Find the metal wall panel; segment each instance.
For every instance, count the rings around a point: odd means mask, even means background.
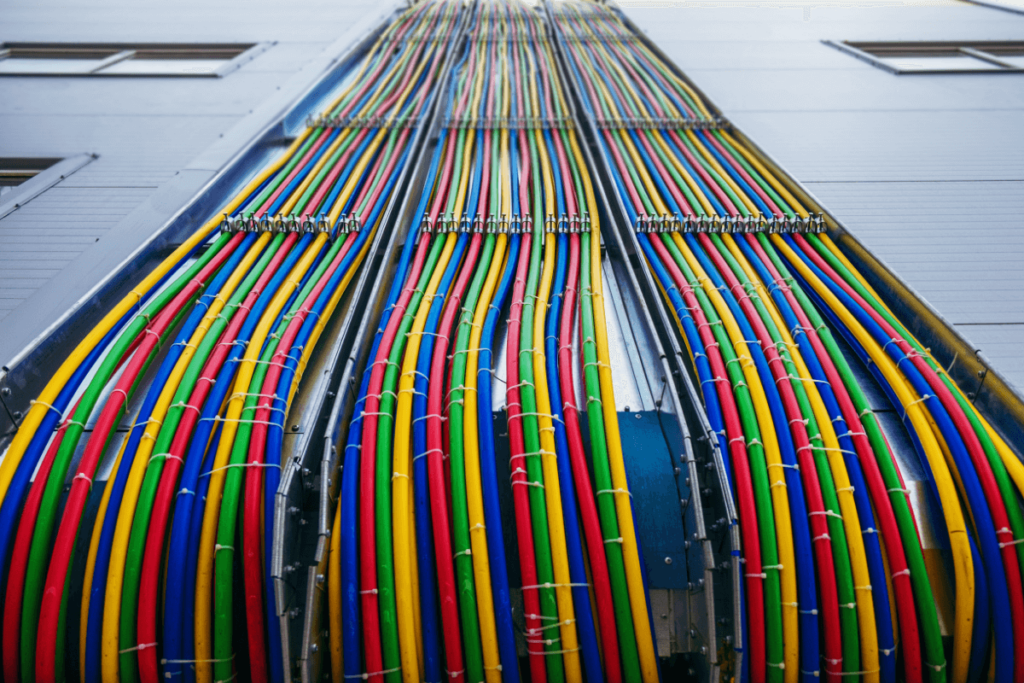
[[[800,181],[879,258],[930,303],[1021,393],[1024,389],[1024,273],[1018,265],[1024,260],[1024,93],[1024,76],[1008,74],[891,75],[819,42],[824,39],[891,40],[1024,39],[1024,16],[972,5],[808,7],[655,8],[626,6],[626,11],[698,85],[726,115]]]

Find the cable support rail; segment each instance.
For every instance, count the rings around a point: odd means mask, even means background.
[[[315,217],[308,214],[292,214],[264,215],[258,218],[252,214],[232,216],[223,213],[224,218],[220,226],[221,231],[229,234],[248,233],[330,233],[333,240],[337,235],[361,231],[362,227],[356,215],[341,214],[332,228],[327,214],[321,214]]]
[[[449,216],[433,221],[427,214],[422,217],[419,227],[420,234],[472,233],[477,234],[518,234],[533,233],[533,221],[531,217],[517,214],[512,215],[493,215],[486,217],[479,215],[471,219],[464,217],[458,220]],[[559,217],[549,216],[545,219],[545,231],[554,234],[574,234],[591,233],[592,227],[589,212],[584,211],[582,215],[571,215],[563,214]]]
[[[827,226],[823,214],[817,214],[806,217],[742,216],[710,216],[706,215],[682,217],[677,214],[673,215],[646,216],[642,215],[636,218],[633,231],[640,233],[669,233],[673,232],[724,234],[764,233],[769,234],[817,234],[826,232]]]
[[[575,123],[570,115],[552,117],[503,117],[495,118],[489,117],[483,118],[472,116],[447,119],[443,126],[450,129],[514,130],[569,130],[575,128]]]
[[[389,130],[417,128],[421,122],[421,117],[414,116],[395,118],[386,115],[366,116],[335,116],[323,114],[319,115],[309,115],[306,120],[308,128],[337,129],[385,129]]]
[[[598,129],[630,129],[653,130],[731,130],[732,125],[725,117],[700,118],[662,117],[657,118],[645,117],[608,118],[602,117],[594,120]]]

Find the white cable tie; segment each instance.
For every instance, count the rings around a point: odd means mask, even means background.
[[[162,453],[153,455],[149,459],[147,465],[157,459],[161,459],[166,460],[170,459],[180,461],[184,466],[184,461],[182,457],[174,455],[170,453]]]
[[[854,586],[855,590],[872,591],[873,589],[871,584],[866,584],[868,585]]]
[[[200,475],[201,478],[217,472],[233,468],[245,468],[249,467],[264,468],[276,468],[281,469],[281,465],[277,463],[248,462],[250,463],[235,463],[212,469],[211,470]]]
[[[820,540],[830,540],[830,536],[827,534],[822,534],[822,535],[812,538],[812,542],[816,542]]]
[[[807,514],[809,516],[822,515],[836,518],[842,520],[842,516],[839,514],[831,510],[826,510],[822,511],[813,511]]]
[[[604,540],[604,544],[615,543],[619,544],[623,544],[625,540],[621,537],[617,537],[619,538],[606,539]]]
[[[543,584],[521,586],[521,590],[534,590],[547,589],[583,587],[590,588],[590,583],[554,583],[548,582]]]
[[[78,473],[73,479],[73,481],[78,480],[83,480],[87,481],[90,489],[93,483],[92,478],[87,475],[83,472],[84,473]]]
[[[473,554],[472,553],[471,549],[467,548],[467,549],[454,553],[453,558],[453,559],[457,559],[458,557],[462,555],[470,556]]]
[[[999,543],[999,547],[1002,548],[1019,544],[1024,543],[1024,538],[1016,539],[1012,541],[1003,542]]]
[[[352,674],[343,676],[346,679],[356,679],[367,680],[372,677],[383,676],[392,673],[401,671],[401,667],[396,667],[391,669],[374,672],[366,672],[359,674]]]
[[[359,591],[360,596],[361,595],[365,595],[370,594],[374,595],[378,594],[378,590],[375,588],[371,589]]]
[[[632,499],[633,495],[629,490],[621,488],[616,488],[610,489],[597,490],[594,495],[611,494],[617,494],[621,493],[630,496]]]
[[[234,547],[229,545],[215,544],[215,553],[219,552],[222,550],[228,550],[234,553]]]
[[[119,650],[119,654],[123,654],[131,652],[140,651],[148,649],[157,647],[158,643],[155,642],[151,643],[145,643],[139,644],[133,647],[128,648],[121,650]]]

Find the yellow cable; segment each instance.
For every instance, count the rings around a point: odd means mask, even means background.
[[[413,403],[417,366],[424,327],[434,298],[452,255],[458,236],[454,233],[447,233],[443,250],[422,297],[411,328],[406,337],[406,347],[403,354],[395,419],[392,488],[392,515],[397,623],[403,680],[409,683],[418,683],[420,676],[417,650],[412,585],[415,581],[409,547],[415,541],[410,525],[411,459]]]
[[[467,358],[463,429],[467,494],[472,556],[477,594],[477,601],[483,647],[485,677],[488,682],[498,683],[501,678],[488,548],[487,544],[481,475],[478,427],[477,382],[480,344],[484,322],[491,305],[493,292],[502,271],[507,234],[499,234],[496,238],[495,250],[472,320]]]
[[[216,456],[210,476],[209,486],[201,533],[196,583],[195,612],[195,631],[196,673],[198,683],[212,683],[212,597],[215,548],[225,470],[231,455],[246,394],[264,343],[278,315],[327,241],[328,235],[321,232],[306,250],[274,296],[260,320],[249,342],[239,365],[228,403]]]
[[[543,490],[548,510],[548,523],[561,637],[566,678],[570,681],[580,680],[582,675],[571,585],[572,581],[568,565],[564,515],[561,503],[560,483],[556,461],[557,455],[548,389],[544,348],[545,322],[555,263],[555,234],[545,232],[545,255],[534,315],[532,349],[521,349],[530,353],[533,367],[540,439],[540,455],[544,480]],[[550,173],[550,166],[543,164],[544,173]]]
[[[171,373],[158,398],[137,448],[118,512],[107,574],[101,640],[101,669],[104,682],[115,683],[119,678],[120,613],[125,563],[140,489],[157,439],[175,394],[198,345],[216,318],[221,312],[230,296],[214,299]],[[224,290],[233,292],[261,254],[270,238],[270,233],[264,233],[255,241],[224,285]]]
[[[609,461],[613,488],[624,491],[628,489],[611,370],[601,266],[600,223],[597,210],[591,212],[592,235],[591,244],[591,291],[581,293],[592,298],[593,304],[602,407],[608,441]],[[651,631],[631,503],[628,495],[615,493],[614,497],[622,540],[623,556],[643,679],[643,683],[655,683],[659,680],[658,665]],[[588,207],[597,207],[593,185],[574,131],[569,129],[568,136],[572,152],[577,159]]]
[[[80,671],[80,680],[85,680],[85,674],[87,647],[89,609],[91,600],[91,590],[95,569],[95,565],[104,521],[113,487],[112,485],[105,485],[94,525],[87,556],[86,569],[82,585],[83,589],[82,605],[80,615],[79,661]],[[130,436],[137,424],[133,421],[131,428],[125,435],[111,470],[115,474],[118,470]]]
[[[956,584],[955,599],[956,604],[953,640],[953,661],[950,671],[951,681],[966,680],[970,656],[974,606],[974,567],[963,512],[951,474],[920,399],[888,356],[827,287],[816,278],[811,270],[778,235],[772,235],[771,239],[776,248],[812,287],[857,339],[893,389],[906,415],[910,420],[929,463],[942,508],[949,536]],[[925,662],[931,666],[941,663]]]
[[[781,593],[784,659],[783,671],[786,681],[799,675],[799,615],[791,516],[777,434],[761,379],[739,326],[730,309],[719,291],[711,281],[680,233],[674,232],[672,237],[718,314],[734,348],[752,401],[760,435],[761,446],[767,466],[775,528]]]
[[[339,507],[334,517],[330,542],[328,571],[329,637],[332,681],[344,681],[343,636],[341,574],[341,517],[339,500]]]
[[[53,375],[26,415],[0,464],[0,505],[2,503],[16,469],[39,425],[62,389],[81,363],[122,317],[139,304],[143,296],[166,276],[184,256],[207,239],[222,221],[221,213],[231,213],[272,174],[281,168],[304,142],[311,131],[307,130],[297,138],[285,153],[273,164],[253,179],[216,217],[212,218],[176,249],[150,273],[103,318],[88,334]]]

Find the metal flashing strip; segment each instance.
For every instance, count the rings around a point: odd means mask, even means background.
[[[70,175],[96,159],[98,155],[85,153],[70,156],[47,168],[21,184],[14,190],[7,194],[4,202],[0,203],[0,219],[10,214]]]

